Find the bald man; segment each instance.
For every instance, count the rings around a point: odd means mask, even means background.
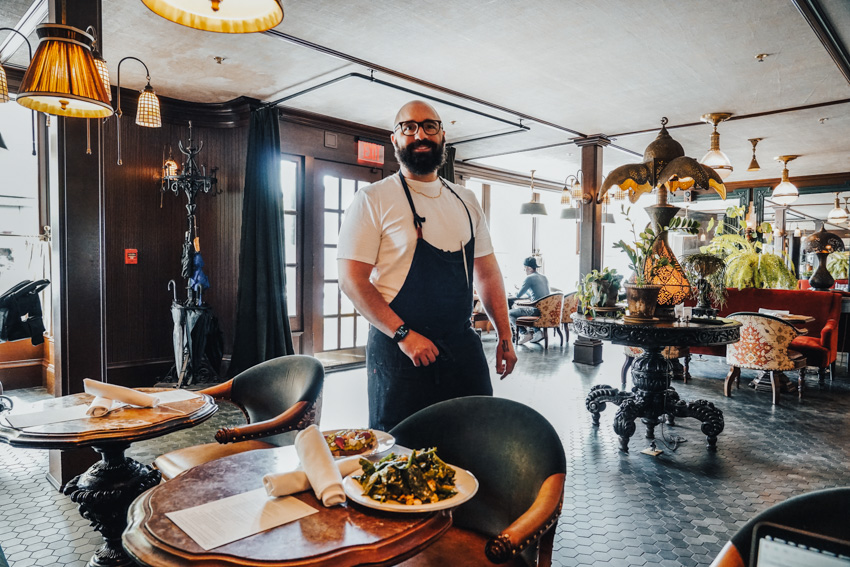
[[[483,211],[472,191],[438,177],[437,172],[445,160],[445,135],[440,117],[432,106],[422,101],[410,101],[399,110],[395,118],[391,138],[400,167],[398,173],[358,191],[351,206],[346,211],[339,237],[338,256],[340,287],[371,325],[367,346],[369,427],[387,431],[414,412],[440,401],[468,395],[493,395],[490,373],[480,339],[470,326],[473,285],[498,333],[494,370],[504,379],[516,364],[503,281],[493,250]]]

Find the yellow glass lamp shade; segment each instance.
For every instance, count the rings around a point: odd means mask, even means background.
[[[176,176],[178,171],[178,165],[176,161],[169,157],[163,165],[163,172],[165,177]]]
[[[161,117],[159,100],[149,82],[139,96],[135,121],[137,125],[147,127],[161,127]]]
[[[168,20],[195,29],[225,33],[248,33],[265,31],[275,27],[283,21],[284,13],[280,0],[141,0],[150,10]]]
[[[100,57],[94,56],[94,61],[98,71],[100,77],[108,96],[108,100],[111,101],[112,100],[108,67],[106,61]]]
[[[92,36],[74,27],[57,24],[44,24],[37,28],[40,43],[24,76],[16,99],[19,104],[33,110],[59,116],[82,118],[105,118],[113,114],[108,94],[99,74],[91,52]]]
[[[0,64],[0,103],[5,103],[10,101],[8,90],[8,85],[6,73],[4,68]]]
[[[656,269],[654,277],[649,277],[652,271],[652,265],[648,263],[645,267],[645,275],[648,283],[662,286],[657,301],[659,306],[671,307],[682,302],[690,296],[691,288],[686,276],[672,251],[667,244],[666,234],[656,241],[654,248],[659,257],[667,259],[669,263]]]

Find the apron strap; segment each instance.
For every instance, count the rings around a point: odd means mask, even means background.
[[[446,189],[447,188],[453,195],[455,195],[464,207],[467,215],[469,224],[470,232],[470,238],[474,238],[474,231],[470,213],[465,203],[442,177],[438,178]]]
[[[426,220],[426,218],[419,216],[415,208],[410,191],[404,176],[400,170],[398,174],[414,218],[414,224],[417,234],[418,239],[423,239],[422,230],[422,225]]]

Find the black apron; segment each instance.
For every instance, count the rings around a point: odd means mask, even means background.
[[[417,214],[406,180],[399,171],[400,180],[412,212],[417,235],[417,242],[409,272],[398,294],[389,304],[410,329],[430,338],[440,350],[437,360],[427,366],[415,367],[393,339],[371,326],[367,346],[368,397],[369,401],[369,428],[388,431],[409,415],[440,401],[471,395],[493,395],[489,371],[480,338],[471,327],[474,254],[474,230],[469,211],[464,202],[444,180],[439,180],[463,205],[469,221],[470,239],[458,252],[446,252],[431,245],[422,236],[422,223],[427,220]]]

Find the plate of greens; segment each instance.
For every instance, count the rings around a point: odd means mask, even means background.
[[[478,481],[472,473],[444,462],[438,457],[434,448],[413,451],[409,454],[391,454],[374,463],[361,458],[361,469],[346,477],[343,482],[345,493],[354,502],[373,509],[406,513],[420,513],[456,507],[472,498],[478,490]]]

